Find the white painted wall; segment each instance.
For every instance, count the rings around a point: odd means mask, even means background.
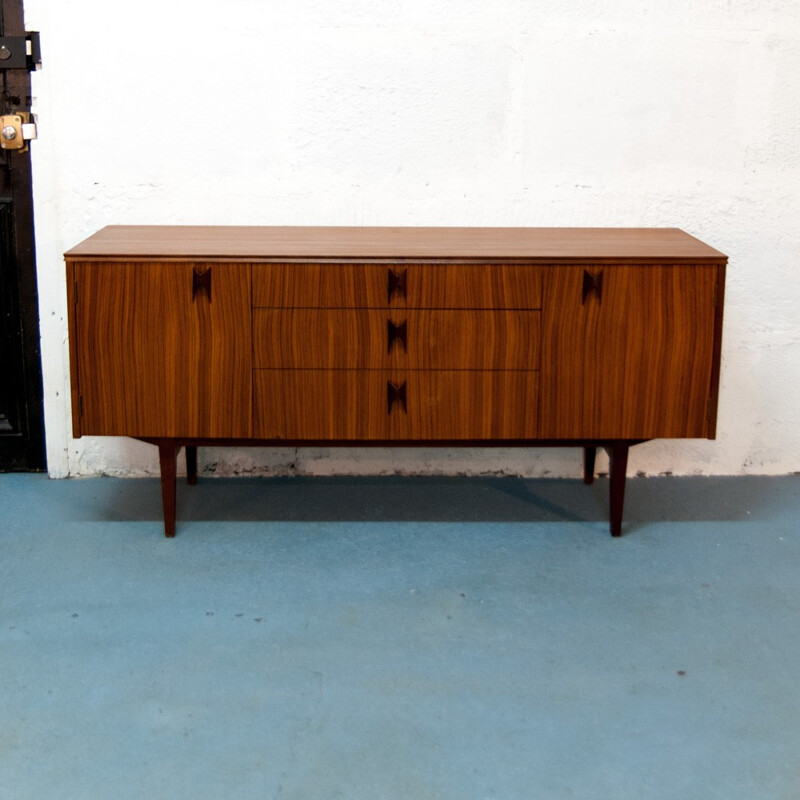
[[[678,226],[730,255],[718,440],[650,443],[632,453],[630,472],[692,474],[787,473],[800,467],[800,3],[777,0],[383,0],[142,0],[114,4],[104,0],[26,0],[27,27],[41,32],[44,66],[32,79],[40,134],[33,151],[48,456],[51,475],[144,474],[156,471],[154,448],[124,440],[70,438],[66,306],[62,252],[99,228],[112,223],[604,226]],[[229,450],[204,453],[206,468],[220,474],[252,472],[506,472],[527,475],[578,475],[578,451]]]

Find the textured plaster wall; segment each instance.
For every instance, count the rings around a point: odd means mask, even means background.
[[[142,474],[156,471],[155,449],[131,441],[70,437],[66,308],[62,252],[102,226],[110,223],[635,226],[681,226],[729,255],[720,415],[717,441],[649,442],[632,452],[630,470],[648,473],[782,473],[800,470],[800,87],[800,4],[775,0],[581,0],[340,0],[169,0],[110,3],[106,0],[26,0],[28,28],[41,31],[44,67],[33,79],[39,138],[33,149],[48,456],[51,475]],[[379,472],[578,474],[577,451],[224,450],[204,453],[204,470],[218,474]]]

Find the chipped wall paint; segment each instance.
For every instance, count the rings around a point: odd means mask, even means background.
[[[631,455],[631,472],[690,474],[784,473],[800,470],[800,316],[800,5],[772,0],[622,0],[618,3],[511,0],[340,0],[228,0],[149,0],[120,4],[26,0],[27,27],[41,32],[45,67],[32,78],[40,131],[33,157],[48,460],[51,475],[152,474],[158,469],[153,447],[120,439],[71,438],[63,251],[107,223],[417,225],[678,226],[729,254],[720,415],[717,441],[656,441],[637,447]],[[567,450],[289,450],[202,451],[201,467],[207,474],[478,473],[578,475],[579,452]]]

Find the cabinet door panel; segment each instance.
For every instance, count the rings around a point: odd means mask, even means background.
[[[311,309],[254,309],[253,325],[254,367],[259,368],[361,369],[399,367],[415,369],[538,369],[540,311],[411,310]]]
[[[116,263],[88,262],[75,264],[77,356],[82,412],[79,416],[81,434],[150,437],[247,437],[251,431],[251,339],[250,266],[243,264],[143,263]],[[210,269],[211,280],[200,277]]]
[[[540,433],[542,438],[642,438],[703,437],[709,435],[708,408],[714,351],[716,266],[640,266],[556,267],[547,272],[543,310]],[[592,279],[602,273],[600,281]]]
[[[489,440],[535,438],[538,383],[538,372],[449,370],[434,371],[334,370],[270,370],[255,370],[254,387],[254,435],[259,438],[309,440]]]

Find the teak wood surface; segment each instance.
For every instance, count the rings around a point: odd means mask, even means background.
[[[620,534],[628,447],[650,438],[715,437],[726,256],[678,229],[358,228],[108,226],[67,253],[74,435],[129,435],[159,445],[166,533],[175,533],[175,455],[185,445],[190,482],[196,478],[196,446],[206,444],[453,444],[585,446],[585,482],[592,482],[596,447],[610,451],[611,530]]]
[[[417,371],[397,373],[387,370],[294,370],[256,370],[254,374],[254,436],[266,439],[296,439],[381,441],[470,440],[532,439],[537,437],[537,413],[538,373],[525,371],[482,371],[460,370]],[[387,389],[390,384],[405,388],[405,404],[397,399],[389,406]]]
[[[254,368],[345,369],[382,369],[392,367],[428,370],[432,369],[503,370],[515,369],[538,370],[540,346],[540,311],[411,310],[309,309],[259,309],[253,311]]]
[[[335,263],[253,264],[253,306],[258,307],[297,308],[403,308],[496,309],[537,309],[541,307],[542,270],[526,265],[492,264],[391,264]],[[389,294],[392,282],[401,285]]]
[[[710,417],[712,364],[714,359],[716,266],[652,266],[645,270],[624,266],[604,267],[601,300],[593,294],[581,303],[584,268],[566,267],[547,275],[544,308],[541,375],[540,435],[546,438],[673,438],[713,436]]]
[[[169,226],[108,226],[66,252],[66,258],[157,258],[265,260],[298,259],[405,259],[488,260],[521,259],[529,263],[600,262],[606,261],[647,263],[652,260],[661,262],[724,263],[727,256],[677,228],[525,228],[349,227]]]
[[[245,438],[251,436],[251,387],[252,371],[251,340],[250,271],[247,265],[227,265],[223,270],[211,265],[167,264],[150,262],[116,263],[91,262],[74,264],[74,336],[80,394],[74,418],[79,434],[162,437],[203,435]],[[203,295],[192,298],[193,269],[212,269],[212,300]]]

